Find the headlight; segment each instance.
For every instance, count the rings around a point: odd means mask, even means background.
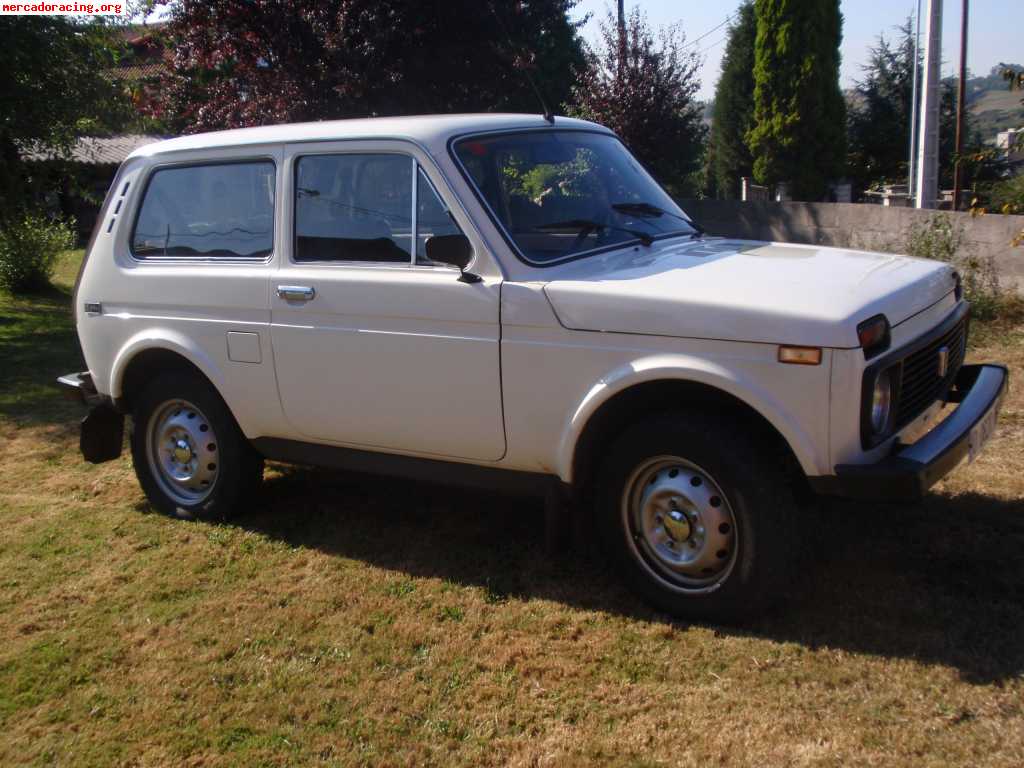
[[[876,435],[882,435],[888,430],[892,411],[893,379],[890,369],[879,374],[875,380],[871,404],[871,427]]]

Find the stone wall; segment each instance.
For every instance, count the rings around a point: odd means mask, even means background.
[[[776,202],[750,202],[715,200],[680,200],[680,205],[711,234],[748,239],[816,244],[902,253],[908,230],[914,222],[925,220],[936,212],[867,204]],[[1019,291],[1024,292],[1024,246],[1012,247],[1011,241],[1024,227],[1024,216],[989,215],[974,217],[966,213],[948,213],[962,222],[968,244],[980,254],[992,254],[1001,278],[1008,287],[1015,284]]]

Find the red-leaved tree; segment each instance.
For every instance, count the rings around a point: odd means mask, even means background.
[[[179,130],[191,131],[343,117],[494,110],[540,111],[522,70],[528,67],[553,107],[569,99],[575,69],[584,65],[577,24],[567,15],[579,0],[494,1],[497,19],[487,0],[214,0],[208,2],[183,1],[173,6],[168,32],[174,60],[155,110]]]
[[[700,166],[706,130],[702,122],[702,106],[694,99],[700,85],[697,73],[701,60],[695,50],[686,51],[685,34],[676,26],[665,27],[656,36],[642,13],[635,7],[626,19],[625,63],[621,66],[617,23],[609,13],[601,24],[601,43],[588,56],[588,67],[573,90],[573,112],[581,117],[599,122],[614,129],[652,174],[676,191],[683,191],[688,176]]]

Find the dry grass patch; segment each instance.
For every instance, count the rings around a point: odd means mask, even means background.
[[[676,624],[638,604],[598,562],[544,554],[538,503],[401,482],[273,467],[261,502],[228,526],[189,523],[152,514],[138,491],[127,458],[94,468],[79,461],[75,441],[76,407],[61,402],[47,382],[78,364],[62,295],[28,302],[0,301],[0,641],[0,763],[100,765],[288,765],[292,764],[611,765],[1018,765],[1024,763],[1024,420],[1024,397],[1017,386],[1008,397],[1005,418],[988,452],[913,509],[840,504],[823,511],[805,576],[786,609],[746,629]],[[1009,360],[1018,381],[1024,369],[1024,327],[977,338],[974,358]]]

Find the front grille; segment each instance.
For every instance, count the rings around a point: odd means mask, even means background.
[[[895,428],[898,430],[907,425],[947,392],[964,360],[966,349],[967,321],[966,317],[955,326],[933,341],[904,359],[901,366],[899,397],[895,414]],[[945,376],[939,376],[940,352],[944,347],[949,352]]]

